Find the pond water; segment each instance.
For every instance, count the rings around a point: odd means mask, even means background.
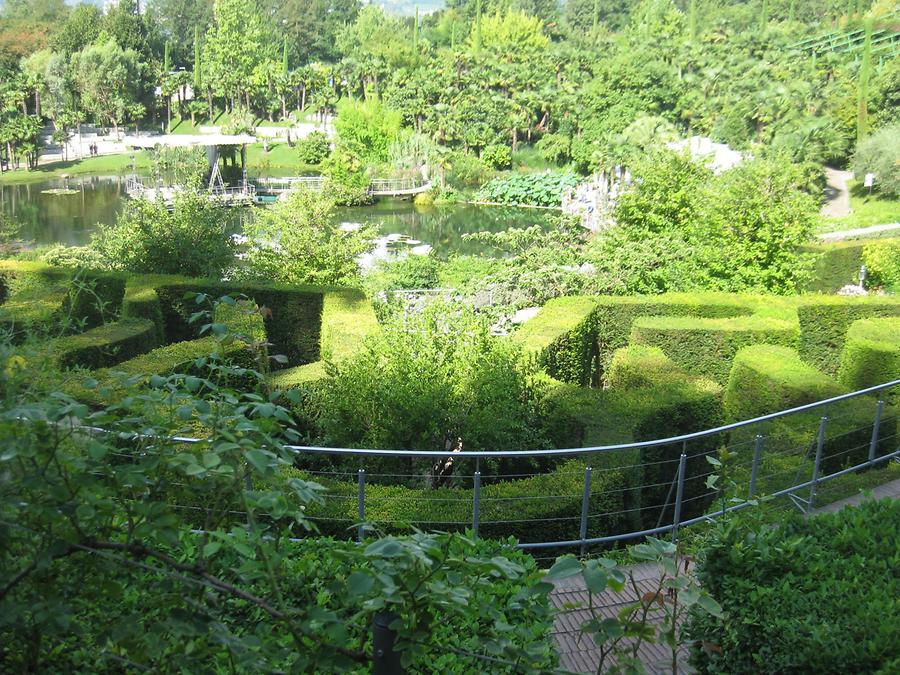
[[[415,249],[419,252],[431,247],[437,256],[446,257],[452,254],[493,255],[492,250],[480,244],[463,240],[463,234],[482,231],[498,232],[511,227],[546,226],[553,211],[508,207],[490,207],[471,205],[457,205],[420,208],[408,201],[382,200],[372,206],[337,209],[336,217],[339,223],[375,223],[382,234],[376,253],[377,257],[396,255]],[[97,225],[114,223],[126,201],[124,176],[103,177],[87,176],[20,184],[0,185],[0,211],[21,225],[22,237],[39,245],[58,243],[73,245],[86,245]],[[252,217],[252,208],[234,209],[234,228],[237,232],[243,219]],[[65,194],[51,194],[47,190],[65,190]]]

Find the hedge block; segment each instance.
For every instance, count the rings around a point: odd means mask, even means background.
[[[13,343],[21,343],[30,335],[47,335],[57,329],[62,332],[62,307],[69,287],[70,275],[66,272],[35,263],[14,263],[10,261],[0,261],[0,286],[3,303],[0,307],[0,329],[9,335]]]
[[[80,271],[75,273],[71,280],[63,302],[63,312],[78,328],[92,328],[110,322],[119,316],[126,286],[126,279],[125,275]]]
[[[826,373],[833,375],[838,371],[848,329],[853,322],[865,318],[900,316],[900,298],[884,297],[869,297],[855,298],[835,296],[811,296],[799,299],[797,311],[800,327],[799,353],[803,359]]]
[[[81,367],[92,369],[110,366],[133,357],[149,350],[156,346],[156,330],[152,322],[144,320],[129,320],[104,325],[78,334],[59,338],[47,343],[44,350],[63,368]]]
[[[616,350],[613,354],[606,375],[606,384],[612,389],[623,391],[639,387],[651,386],[684,374],[683,370],[676,365],[660,348],[643,345],[632,345]]]
[[[351,356],[359,350],[365,338],[378,332],[380,327],[371,303],[361,291],[348,290],[339,292],[335,291],[325,294],[321,320],[321,355],[324,360],[338,362]]]
[[[877,385],[900,378],[900,318],[861,319],[852,323],[847,333],[837,378],[843,385],[852,390],[857,390]],[[896,399],[900,393],[900,388],[894,388],[898,391],[888,391],[888,395]]]
[[[746,317],[715,319],[684,317],[638,317],[632,325],[631,338],[632,343],[658,347],[680,367],[691,373],[709,378],[721,384],[726,384],[734,355],[743,347],[763,343],[795,347],[797,342],[797,325],[791,321],[750,315]]]

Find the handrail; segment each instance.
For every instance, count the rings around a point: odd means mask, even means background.
[[[679,443],[684,443],[795,414],[812,410],[835,403],[884,390],[900,385],[900,379],[879,385],[750,419],[724,425],[706,430],[659,439],[645,441],[581,448],[574,448],[506,451],[459,451],[450,453],[443,451],[332,448],[319,446],[285,445],[286,449],[302,452],[343,455],[378,456],[424,457],[442,458],[450,454],[454,457],[506,458],[569,455],[573,456],[661,446]]]

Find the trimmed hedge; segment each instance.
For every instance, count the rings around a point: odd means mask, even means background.
[[[631,339],[633,343],[659,347],[679,366],[687,371],[713,380],[721,384],[726,384],[734,355],[743,347],[760,343],[776,344],[794,348],[797,342],[797,325],[789,321],[751,315],[746,317],[711,319],[688,317],[638,317],[632,324]]]
[[[63,302],[63,315],[70,317],[82,327],[91,328],[110,322],[119,316],[125,291],[126,279],[125,275],[79,271],[73,276]]]
[[[587,447],[653,440],[717,426],[721,419],[721,389],[714,383],[679,374],[655,384],[626,391],[593,390],[571,385],[562,385],[549,392],[545,402],[547,416],[554,424],[546,430],[557,447]],[[673,517],[674,493],[669,495],[670,486],[677,475],[679,458],[684,448],[687,455],[683,518],[703,514],[712,497],[705,486],[704,479],[711,471],[703,456],[715,451],[722,438],[712,437],[707,440],[696,441],[683,448],[681,444],[649,447],[640,450],[603,453],[590,458],[595,467],[608,468],[629,467],[627,473],[630,489],[626,502],[632,513],[630,521],[633,527],[655,527],[658,521]]]
[[[819,424],[822,416],[828,417],[821,469],[821,475],[867,461],[876,405],[873,397],[858,397],[813,410],[785,417],[760,425],[752,425],[735,432],[734,440],[747,442],[744,460],[752,451],[749,441],[758,433],[764,436],[764,457],[775,463],[774,455],[792,456],[796,469],[811,470],[802,463],[814,457]],[[833,379],[802,361],[795,350],[769,345],[758,345],[743,349],[736,355],[724,399],[725,419],[729,422],[744,420],[830,398],[845,392],[845,388]],[[883,418],[877,455],[890,452],[898,420],[889,409]]]
[[[156,344],[156,333],[154,324],[146,320],[128,320],[97,327],[79,334],[58,338],[47,343],[45,350],[62,368],[79,367],[93,369],[111,366],[154,348]]]
[[[585,386],[599,386],[614,351],[627,345],[635,318],[646,316],[692,316],[710,318],[733,317],[752,313],[752,305],[749,298],[736,295],[712,293],[668,294],[656,296],[630,296],[570,297],[550,301],[535,318],[525,324],[513,337],[528,349],[543,349],[540,362],[551,376],[562,381]]]
[[[800,340],[799,349],[801,357],[824,372],[833,375],[837,373],[848,329],[853,322],[860,319],[879,317],[900,316],[900,298],[884,297],[873,297],[853,298],[834,296],[812,296],[799,299],[797,311],[800,328]]]
[[[325,376],[325,361],[339,362],[353,355],[361,346],[366,337],[379,331],[380,327],[372,305],[361,292],[350,290],[341,292],[335,291],[325,293],[321,323],[321,348],[322,360],[307,364],[281,370],[272,375],[272,382],[275,387],[282,389],[289,389],[313,383]]]
[[[536,476],[484,485],[481,490],[480,517],[480,534],[484,537],[515,537],[523,542],[569,540],[578,538],[584,485],[585,461],[571,460],[560,465],[553,471]],[[388,533],[405,533],[416,527],[423,530],[462,531],[472,527],[473,490],[469,488],[442,488],[427,490],[395,485],[366,484],[366,521]],[[356,535],[352,525],[358,522],[356,482],[324,479],[290,467],[284,471],[289,475],[316,481],[327,488],[324,505],[308,505],[307,513],[317,524],[322,533],[345,538]],[[591,487],[588,536],[593,537],[628,531],[630,524],[626,516],[623,496],[628,485],[621,470],[594,471]]]
[[[626,390],[638,387],[650,386],[663,380],[669,379],[683,373],[674,363],[660,348],[643,345],[632,345],[617,350],[613,353],[607,373],[606,381],[610,389],[621,390]]]
[[[880,319],[866,319],[855,321],[848,330],[837,378],[845,386],[852,390],[857,390],[880,384],[900,378],[900,318],[884,318]],[[899,387],[898,391],[890,392],[886,394],[896,399],[900,393]]]
[[[700,553],[697,574],[702,585],[725,610],[721,619],[697,612],[690,615],[685,631],[692,642],[691,664],[702,673],[897,673],[900,665],[900,576],[897,572],[900,559],[900,501],[886,499],[807,519],[795,514],[770,525],[750,518],[725,521]]]
[[[3,303],[0,307],[0,330],[9,335],[13,343],[22,343],[30,334],[47,335],[61,328],[62,312],[63,303],[71,281],[71,272],[37,263],[0,260],[0,297]]]

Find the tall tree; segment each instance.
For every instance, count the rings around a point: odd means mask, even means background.
[[[139,112],[140,76],[141,66],[137,52],[131,49],[123,49],[111,38],[106,41],[88,47],[73,58],[75,78],[85,110],[93,114],[99,122],[113,125],[117,134],[119,125]]]
[[[265,61],[267,56],[266,39],[260,15],[253,6],[243,0],[216,0],[214,8],[214,21],[207,35],[203,55],[208,82],[225,98],[232,110],[238,103],[250,107],[249,93],[255,71],[258,65]]]
[[[872,20],[866,22],[866,29],[862,60],[860,67],[858,79],[858,99],[857,122],[857,142],[863,141],[868,132],[868,107],[869,81],[871,76],[872,62]]]

